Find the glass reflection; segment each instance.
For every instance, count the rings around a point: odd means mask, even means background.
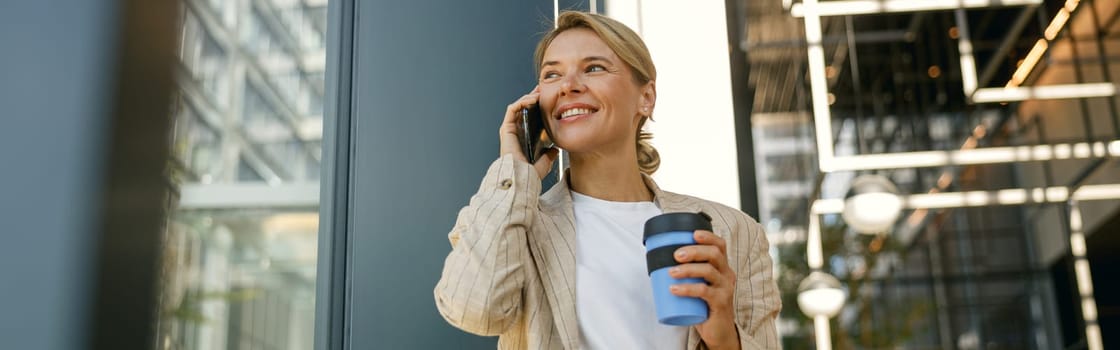
[[[318,196],[311,190],[318,186],[321,152],[327,2],[323,0],[188,0],[184,2],[177,77],[180,92],[172,109],[177,116],[174,140],[175,158],[171,163],[172,179],[181,196],[166,233],[157,349],[310,349],[313,341],[318,219]],[[280,199],[268,198],[262,193],[284,194]]]

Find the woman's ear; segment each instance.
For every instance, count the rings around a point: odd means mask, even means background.
[[[651,117],[656,103],[656,89],[654,81],[650,81],[641,87],[640,109],[642,116]]]

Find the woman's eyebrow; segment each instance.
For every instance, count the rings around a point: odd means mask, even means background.
[[[613,63],[607,57],[601,56],[587,56],[580,61],[584,63],[594,61],[601,61],[609,63]],[[553,60],[555,61],[545,61],[541,66],[542,68],[553,65],[557,65],[561,62]]]
[[[608,63],[612,62],[607,58],[603,56],[589,56],[582,59],[583,63],[594,61],[603,61]]]

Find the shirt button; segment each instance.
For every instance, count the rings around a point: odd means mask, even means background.
[[[512,185],[513,183],[511,179],[504,179],[500,182],[499,186],[500,184],[501,189],[506,190],[504,189],[509,189]]]

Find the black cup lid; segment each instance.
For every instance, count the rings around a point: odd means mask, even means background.
[[[643,243],[650,237],[654,235],[666,232],[679,231],[712,230],[711,217],[702,212],[697,213],[671,213],[658,215],[646,221],[644,228]]]

